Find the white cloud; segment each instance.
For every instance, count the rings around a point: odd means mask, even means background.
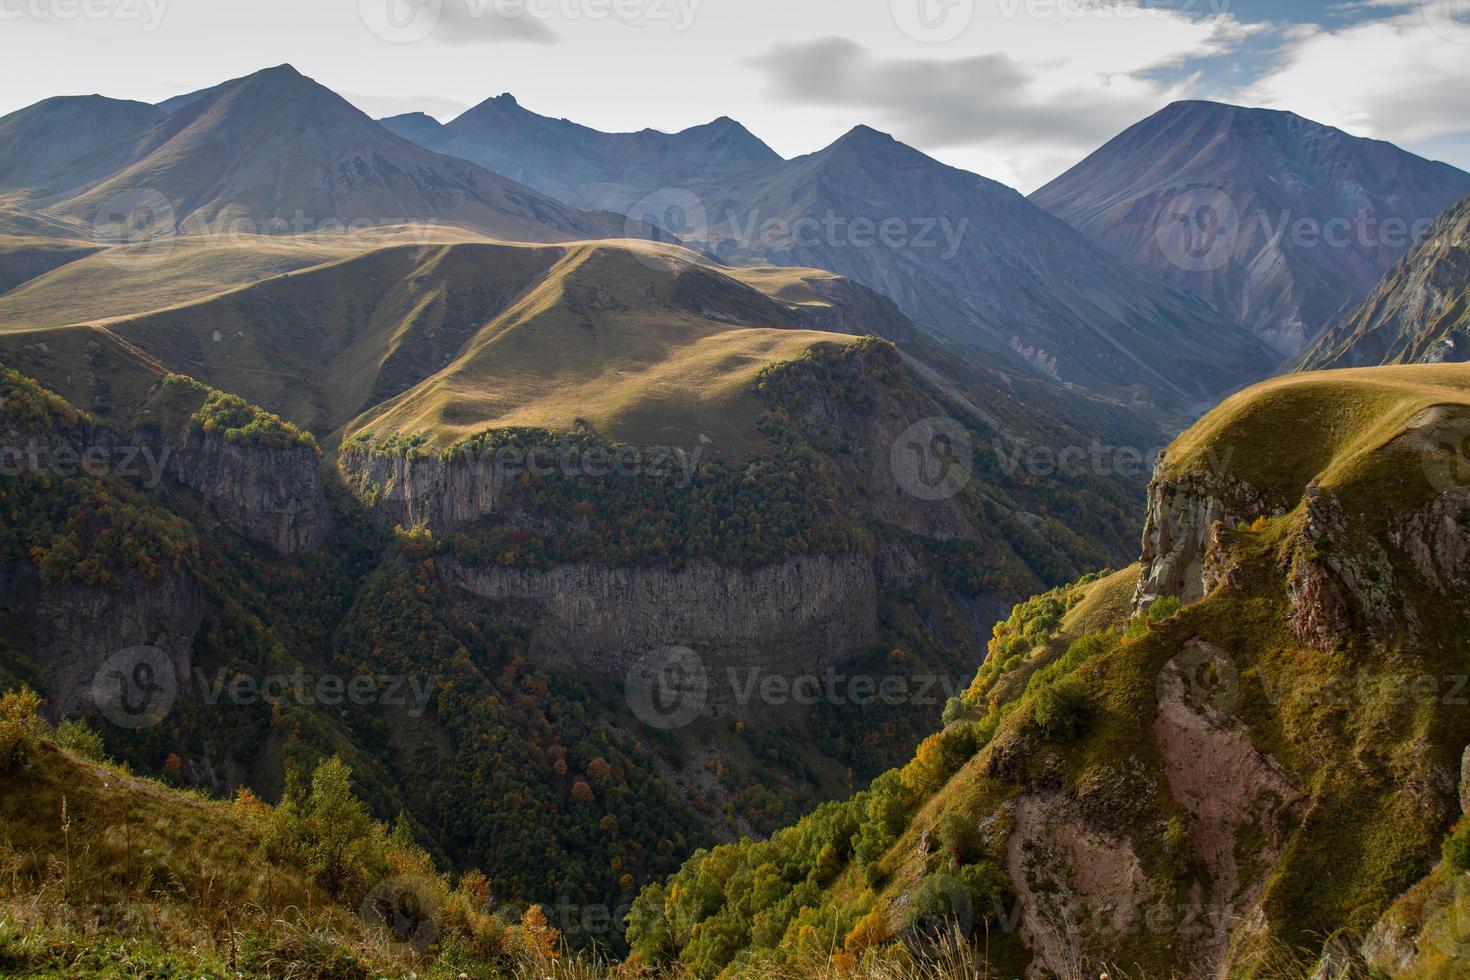
[[[1251,104],[1290,110],[1359,135],[1411,144],[1470,130],[1464,111],[1465,92],[1470,91],[1470,22],[1453,19],[1455,11],[1465,5],[1457,0],[1427,0],[1395,15],[1334,31],[1303,27],[1291,33],[1281,65],[1241,91],[1240,99]]]
[[[1148,72],[1226,51],[1259,31],[1224,16],[1204,20],[1121,3],[1100,7],[1018,1],[988,9],[1002,19],[974,26],[979,52],[961,57],[899,56],[838,37],[778,44],[748,62],[764,74],[768,99],[781,105],[843,108],[853,120],[870,123],[947,161],[1030,191],[1131,124],[1173,100],[1190,96],[1193,78],[1188,74],[1169,83],[1146,77]]]

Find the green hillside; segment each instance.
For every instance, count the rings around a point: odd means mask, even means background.
[[[1445,552],[1444,528],[1470,516],[1461,432],[1470,404],[1470,373],[1462,367],[1380,369],[1285,379],[1250,389],[1210,414],[1172,446],[1155,493],[1180,493],[1207,459],[1234,459],[1223,478],[1261,482],[1266,516],[1217,532],[1207,564],[1220,572],[1205,598],[1185,608],[1165,597],[1134,619],[1130,599],[1138,569],[1079,583],[1025,602],[998,626],[975,682],[913,759],[845,803],[828,805],[770,838],[702,851],[665,884],[645,889],[630,919],[629,943],[640,962],[677,962],[696,976],[758,976],[860,965],[867,971],[917,956],[948,921],[1004,976],[1043,969],[1059,974],[1307,976],[1322,955],[1342,969],[1422,976],[1460,975],[1468,955],[1452,923],[1462,904],[1453,870],[1436,870],[1442,845],[1460,817],[1460,763],[1470,724],[1454,688],[1463,675],[1470,615],[1462,590],[1470,571],[1463,552]]]

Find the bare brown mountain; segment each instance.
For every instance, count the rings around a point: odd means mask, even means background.
[[[1470,361],[1470,198],[1466,198],[1443,215],[1429,235],[1410,250],[1389,272],[1369,297],[1353,312],[1331,328],[1301,360],[1301,369],[1312,370],[1397,364],[1459,362]]]
[[[97,95],[50,98],[0,118],[0,193],[22,191],[29,195],[45,195],[67,190],[90,178],[101,178],[115,165],[117,146],[135,138],[165,118],[162,111],[144,103],[112,99]]]
[[[382,225],[441,220],[505,239],[537,241],[573,240],[626,233],[626,222],[620,217],[584,213],[466,161],[435,154],[393,134],[329,90],[284,64],[214,87],[173,106],[171,114],[152,108],[154,124],[121,143],[111,143],[54,170],[41,188],[32,177],[16,183],[32,206],[88,225],[146,203],[184,230],[237,227],[280,232],[314,231],[350,223]],[[56,116],[64,108],[41,105],[24,111],[55,149],[34,151],[61,160],[72,139]]]
[[[878,131],[859,126],[825,150],[743,175],[653,197],[635,215],[660,223],[725,260],[827,268],[887,294],[909,315],[971,345],[1003,351],[1051,377],[1117,398],[1177,408],[1194,406],[1269,372],[1274,356],[1252,336],[1197,299],[1116,262],[1066,224],[1003,184],[942,164]]]
[[[1287,357],[1303,351],[1328,324],[1365,297],[1387,270],[1443,210],[1470,192],[1470,175],[1446,164],[1427,160],[1385,142],[1359,138],[1291,113],[1196,101],[1175,103],[1133,126],[1031,196],[1031,200],[1071,224],[1105,250],[1211,302]]]

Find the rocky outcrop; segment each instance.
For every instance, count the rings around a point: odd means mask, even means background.
[[[1459,598],[1470,588],[1470,487],[1444,492],[1412,513],[1396,518],[1387,536],[1392,546],[1407,555],[1416,571],[1430,586],[1443,595]]]
[[[1248,730],[1235,714],[1239,683],[1238,671],[1225,650],[1194,640],[1162,669],[1157,684],[1158,707],[1153,731],[1172,796],[1188,811],[1191,850],[1210,877],[1204,919],[1211,928],[1200,944],[1209,961],[1223,960],[1239,913],[1254,905],[1264,885],[1263,870],[1273,863],[1286,845],[1291,813],[1301,805],[1303,795],[1275,762],[1255,749]],[[1257,845],[1249,851],[1241,845],[1248,835]]]
[[[1156,895],[1154,886],[1129,840],[1104,835],[1079,817],[1065,797],[1048,795],[1026,795],[1015,801],[1009,812],[1014,825],[1005,845],[1006,871],[1017,889],[1019,904],[1019,935],[1034,958],[1027,977],[1079,975],[1085,964],[1101,963],[1144,920]]]
[[[1398,632],[1414,638],[1422,634],[1423,620],[1415,602],[1405,600],[1421,586],[1439,602],[1463,604],[1470,581],[1470,488],[1444,492],[1412,511],[1392,517],[1381,541],[1365,528],[1366,521],[1347,514],[1337,497],[1327,492],[1307,500],[1305,523],[1291,561],[1289,589],[1293,630],[1300,640],[1328,648],[1357,635],[1379,642]],[[1420,579],[1414,589],[1406,589],[1404,574]],[[1396,571],[1395,553],[1411,572]]]
[[[893,555],[880,562],[866,554],[807,556],[752,570],[725,567],[703,559],[675,571],[658,568],[614,568],[586,563],[540,570],[523,567],[472,567],[441,561],[443,578],[466,593],[489,602],[531,630],[531,656],[554,666],[587,669],[621,681],[640,658],[671,644],[693,649],[710,673],[710,698],[731,693],[726,671],[731,669],[743,682],[753,669],[759,677],[818,674],[866,650],[877,641],[877,603],[881,591],[879,566],[891,570],[908,564]]]
[[[504,467],[497,466],[493,457],[467,453],[450,458],[436,454],[390,453],[351,443],[343,448],[337,465],[348,488],[373,511],[381,522],[409,527],[424,525],[437,533],[460,526],[500,511],[508,481]]]
[[[1293,633],[1304,642],[1327,649],[1357,633],[1381,640],[1400,617],[1393,607],[1400,606],[1403,616],[1413,618],[1412,610],[1393,599],[1396,593],[1393,567],[1381,545],[1369,535],[1354,532],[1338,498],[1329,492],[1307,500],[1304,525],[1292,558],[1288,585]]]
[[[6,597],[0,616],[25,638],[24,649],[43,674],[49,701],[61,717],[72,717],[94,711],[93,691],[103,668],[129,649],[146,648],[162,652],[151,656],[149,668],[172,664],[175,685],[186,681],[191,662],[193,642],[206,613],[206,603],[198,582],[176,574],[149,581],[135,573],[124,576],[117,588],[97,588],[73,584],[56,586],[42,583],[31,565],[21,564],[0,569],[0,584]]]
[[[284,447],[239,443],[186,428],[169,446],[168,473],[182,484],[201,495],[222,523],[246,538],[266,544],[280,554],[292,554],[317,548],[330,535],[333,525],[321,478],[319,453],[307,444]]]
[[[1156,478],[1150,486],[1142,556],[1143,569],[1134,597],[1134,611],[1145,611],[1158,597],[1175,596],[1187,603],[1203,597],[1208,591],[1206,574],[1212,548],[1224,542],[1224,534],[1215,527],[1220,524],[1226,532],[1266,514],[1269,508],[1262,494],[1244,482],[1225,476],[1191,473],[1172,479]],[[1217,585],[1222,576],[1210,575],[1208,585]]]

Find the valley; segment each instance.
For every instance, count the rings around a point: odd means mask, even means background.
[[[49,976],[919,978],[1459,976],[1470,958],[1459,929],[1470,862],[1470,719],[1461,696],[1470,622],[1470,349],[1465,330],[1470,173],[1285,111],[1173,101],[1028,195],[861,124],[816,151],[787,158],[728,115],[681,129],[610,132],[532,112],[506,93],[453,116],[369,111],[286,63],[159,101],[56,95],[0,118],[0,975]],[[1323,249],[1252,219],[1265,214],[1353,234]]]

